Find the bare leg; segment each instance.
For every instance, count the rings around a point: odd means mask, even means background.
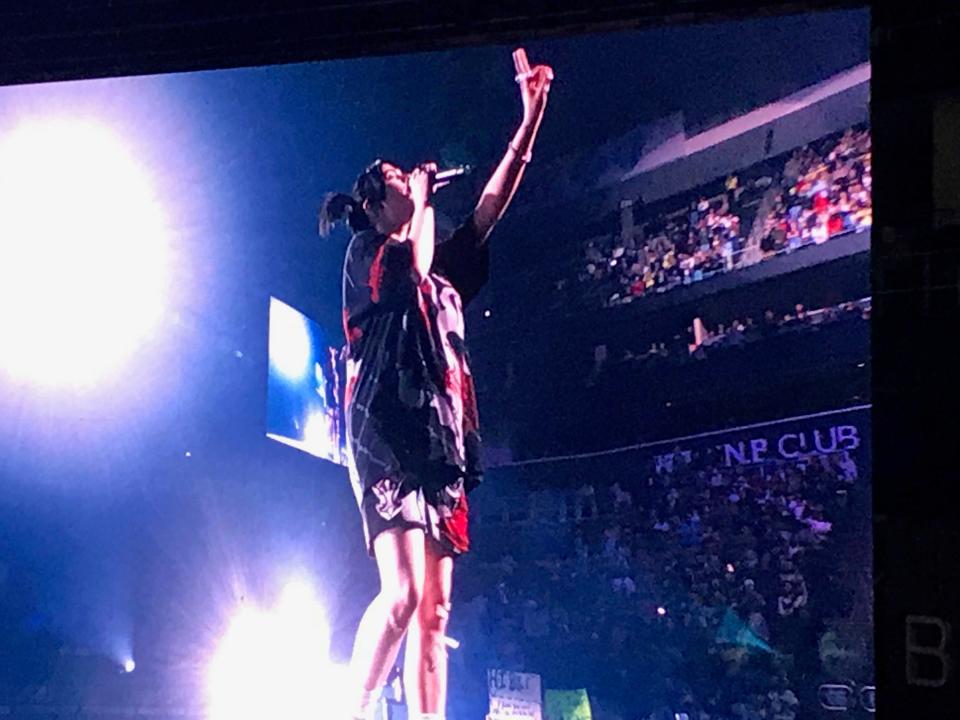
[[[360,623],[355,641],[351,663],[351,674],[356,698],[354,712],[358,716],[367,709],[369,697],[382,687],[396,659],[404,634],[417,611],[424,583],[424,533],[422,529],[399,529],[382,532],[374,539],[374,550],[380,576],[381,589],[367,609]]]
[[[447,689],[447,650],[445,639],[449,616],[452,581],[453,558],[439,554],[434,543],[428,541],[426,545],[423,595],[416,614],[410,624],[407,639],[404,665],[405,673],[404,684],[407,695],[407,706],[411,719],[426,715],[440,719],[445,717]]]

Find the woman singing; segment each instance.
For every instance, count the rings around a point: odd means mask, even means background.
[[[351,195],[329,194],[320,212],[320,233],[325,236],[334,222],[346,219],[353,234],[346,253],[343,276],[343,317],[348,346],[345,398],[349,474],[360,508],[368,549],[376,561],[382,586],[360,621],[351,663],[354,718],[368,720],[406,634],[405,683],[410,720],[443,720],[445,713],[447,670],[445,635],[450,609],[453,558],[469,550],[466,494],[480,482],[478,414],[464,336],[463,309],[486,282],[489,264],[488,236],[509,205],[528,161],[545,109],[553,72],[545,65],[530,68],[523,49],[513,52],[523,107],[523,119],[473,211],[447,242],[435,246],[431,199],[433,164],[407,171],[379,159],[360,173]]]

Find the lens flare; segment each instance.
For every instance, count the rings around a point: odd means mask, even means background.
[[[0,373],[42,386],[79,388],[96,384],[136,353],[151,335],[164,309],[168,279],[168,225],[147,173],[119,136],[106,126],[92,121],[63,119],[27,122],[0,134],[0,336],[5,338]]]
[[[220,642],[208,669],[207,686],[209,720],[250,720],[274,717],[290,720],[343,716],[346,669],[329,663],[329,629],[322,609],[309,585],[302,581],[293,581],[285,587],[276,606],[271,610],[248,607],[237,612]]]

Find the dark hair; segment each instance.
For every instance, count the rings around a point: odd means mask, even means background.
[[[319,211],[319,234],[323,237],[328,236],[333,227],[337,222],[345,220],[352,231],[356,234],[373,226],[363,207],[364,200],[372,205],[382,203],[385,198],[385,184],[381,167],[383,160],[377,159],[363,170],[357,178],[350,195],[332,192],[325,195]]]

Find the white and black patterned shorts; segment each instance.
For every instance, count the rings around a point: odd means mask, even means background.
[[[422,528],[427,536],[436,543],[443,554],[455,556],[468,551],[469,543],[467,531],[467,502],[462,480],[435,490],[398,481],[390,477],[385,477],[372,484],[362,496],[360,507],[367,547],[372,557],[374,539],[385,530],[399,528]]]

